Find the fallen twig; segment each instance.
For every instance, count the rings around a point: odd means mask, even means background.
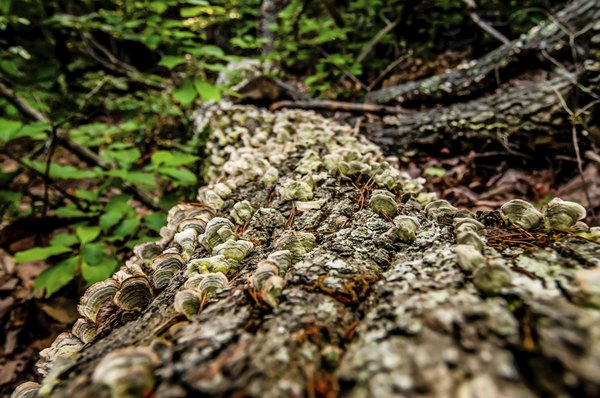
[[[271,103],[270,110],[273,111],[284,108],[291,108],[312,110],[333,111],[343,111],[363,113],[374,113],[397,114],[413,114],[414,112],[398,106],[387,106],[370,103],[357,103],[323,100],[313,100],[311,101],[279,101],[272,104]]]

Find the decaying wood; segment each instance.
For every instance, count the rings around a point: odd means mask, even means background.
[[[576,124],[578,129],[590,129],[589,121],[593,119],[594,110],[598,105],[598,75],[600,64],[588,64],[588,71],[580,75],[561,76],[537,82],[522,82],[520,85],[501,90],[492,95],[452,105],[438,109],[434,108],[411,115],[387,116],[384,120],[384,128],[374,132],[368,137],[385,148],[387,152],[401,155],[425,146],[438,145],[450,146],[463,150],[478,148],[490,141],[501,144],[509,150],[528,154],[541,153],[548,150],[552,153],[572,153],[573,142],[570,138],[572,125]],[[587,138],[592,142],[598,142],[600,138],[591,133]],[[573,107],[573,103],[579,103],[578,108]]]
[[[125,383],[136,384],[127,375],[146,374],[144,365],[133,363],[110,387],[104,383],[102,362],[117,355],[127,358],[133,347],[153,352],[145,390],[129,390],[146,396],[363,397],[411,396],[466,397],[598,396],[600,392],[600,312],[589,305],[599,305],[597,280],[600,264],[600,245],[570,232],[549,231],[541,227],[527,232],[505,224],[496,212],[473,215],[453,210],[445,217],[426,216],[423,205],[433,197],[421,191],[420,180],[413,180],[385,160],[379,148],[360,137],[354,129],[308,111],[288,110],[270,112],[247,106],[222,106],[198,112],[198,127],[208,131],[207,185],[198,195],[208,213],[230,219],[242,201],[247,200],[254,211],[248,221],[235,227],[240,239],[254,243],[254,248],[229,277],[229,287],[202,303],[201,311],[188,320],[173,309],[173,298],[187,280],[181,268],[163,290],[156,290],[154,300],[142,311],[123,311],[107,305],[96,336],[80,349],[44,358],[43,366],[50,371],[39,391],[54,397],[106,397]],[[512,280],[495,294],[485,294],[476,288],[472,275],[457,264],[453,217],[474,217],[485,225],[484,261],[508,268]],[[294,263],[282,274],[286,283],[277,305],[267,305],[247,283],[261,260],[282,247],[296,251]],[[169,226],[163,230],[160,250],[187,254],[177,235],[183,213],[198,206],[182,204],[170,213]],[[395,213],[419,220],[415,239],[398,239],[393,219]],[[314,246],[285,245],[286,237],[297,236],[314,237]],[[191,260],[210,256],[201,236],[194,244]],[[119,276],[138,268],[153,276],[140,258],[132,258]],[[375,206],[375,197],[393,208]]]
[[[544,57],[554,54],[577,43],[580,36],[586,34],[600,19],[600,0],[574,0],[563,9],[543,23],[533,28],[521,38],[500,47],[477,60],[444,74],[381,89],[367,95],[367,101],[382,103],[393,101],[400,102],[416,102],[425,100],[456,99],[472,96],[491,86],[497,86],[500,82],[496,78],[499,73],[520,62],[525,64],[532,53]],[[574,47],[571,51],[578,52],[582,50]]]

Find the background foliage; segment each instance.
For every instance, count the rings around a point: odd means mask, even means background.
[[[48,236],[39,235],[31,248],[14,250],[16,263],[45,260],[52,264],[36,280],[36,287],[51,295],[75,280],[80,288],[113,274],[133,244],[154,239],[165,221],[165,210],[178,201],[191,200],[202,181],[203,136],[194,134],[188,116],[200,103],[219,99],[229,88],[214,84],[217,74],[232,60],[249,57],[272,62],[281,77],[291,80],[301,89],[325,98],[359,99],[383,69],[400,56],[409,54],[414,70],[403,79],[435,73],[434,54],[454,52],[476,56],[499,44],[473,27],[461,0],[389,1],[380,0],[316,1],[287,1],[273,27],[276,37],[273,53],[261,54],[265,42],[260,33],[260,0],[237,0],[1,0],[0,5],[0,82],[44,116],[44,120],[33,120],[9,99],[0,99],[0,154],[3,166],[0,175],[0,210],[5,224],[27,219],[33,229],[42,219],[59,220]],[[481,0],[478,12],[508,37],[514,38],[545,17],[549,1]],[[85,147],[98,157],[101,164],[78,156],[61,144],[60,137]],[[155,204],[144,204],[139,195],[157,199]]]

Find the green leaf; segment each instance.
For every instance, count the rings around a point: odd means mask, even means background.
[[[214,100],[219,101],[221,97],[221,89],[201,79],[195,79],[194,84],[196,91],[200,96],[203,102],[209,101],[210,100]]]
[[[88,213],[80,210],[73,206],[64,206],[66,207],[59,208],[54,211],[55,215],[66,218],[68,218],[89,217],[93,215],[93,213]]]
[[[169,167],[165,167],[160,169],[161,174],[168,176],[171,179],[184,185],[192,185],[196,184],[197,180],[196,175],[188,170]]]
[[[99,224],[103,231],[107,231],[108,230],[119,222],[124,215],[124,213],[119,211],[110,211],[101,215],[99,219]]]
[[[152,1],[148,6],[150,10],[158,14],[162,14],[168,8],[168,4],[164,2],[160,1]]]
[[[158,65],[163,66],[169,69],[173,69],[175,67],[184,63],[185,63],[185,57],[183,56],[174,56],[166,55],[168,56],[163,56],[159,62]]]
[[[76,226],[76,234],[81,244],[84,245],[96,239],[100,235],[101,228],[96,226],[87,226]]]
[[[54,255],[62,254],[73,251],[71,248],[64,246],[49,246],[47,247],[38,247],[16,253],[14,259],[16,263],[21,263],[37,261],[44,260]]]
[[[78,255],[67,259],[47,268],[39,275],[37,277],[34,284],[34,289],[37,290],[45,289],[45,297],[47,298],[70,282],[75,277],[79,260]]]
[[[118,263],[116,259],[111,257],[104,257],[100,263],[93,265],[89,264],[84,261],[81,266],[82,274],[84,278],[88,284],[92,284],[106,279],[112,275],[117,269]]]
[[[96,172],[89,170],[81,170],[72,166],[64,166],[51,162],[49,172],[49,177],[53,179],[80,179],[93,178],[97,177]],[[22,162],[28,166],[36,170],[41,173],[45,173],[46,169],[46,162],[33,161],[25,158],[21,158]]]
[[[122,168],[129,169],[141,156],[141,152],[136,148],[130,148],[132,149],[118,150],[107,149],[105,150],[100,150],[100,157],[109,162],[117,162]]]
[[[144,185],[151,188],[157,187],[156,186],[155,176],[152,174],[140,172],[124,170],[120,169],[110,169],[106,174],[111,177],[116,177],[133,184]]]
[[[166,165],[167,166],[175,166],[173,167],[181,166],[193,163],[199,159],[198,156],[191,155],[176,151],[175,152],[159,150],[153,153],[151,157],[151,161],[154,166]]]
[[[147,228],[151,230],[159,233],[161,228],[166,225],[167,221],[166,215],[162,213],[153,213],[143,217],[143,220]]]
[[[83,246],[81,253],[83,259],[87,264],[94,265],[101,263],[106,256],[107,248],[106,244],[99,242],[94,243],[89,243]]]
[[[114,231],[114,235],[121,238],[125,238],[135,232],[141,221],[137,218],[130,218],[132,219],[127,219],[122,222]]]
[[[129,203],[133,196],[125,194],[115,195],[115,196],[111,197],[105,209],[107,211],[117,211],[123,213],[127,212],[131,207]]]
[[[79,243],[79,242],[78,238],[74,235],[66,233],[59,233],[52,237],[50,241],[50,245],[53,246],[62,246],[69,247]]]
[[[196,92],[192,83],[187,79],[183,84],[173,91],[172,94],[174,100],[184,106],[190,105],[196,97]]]
[[[75,195],[80,198],[87,200],[91,202],[96,202],[99,200],[99,196],[98,192],[96,192],[89,190],[85,190],[79,189],[75,191]]]
[[[433,167],[429,167],[424,170],[424,175],[429,176],[442,177],[446,174],[446,170],[442,168]]]
[[[22,127],[22,123],[18,122],[18,121],[0,118],[0,140],[4,142],[8,142],[12,139],[14,134]]]

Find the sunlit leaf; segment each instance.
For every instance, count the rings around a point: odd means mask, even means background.
[[[45,289],[45,297],[47,298],[60,289],[68,284],[75,277],[77,270],[77,266],[79,261],[79,257],[75,256],[62,261],[45,269],[35,280],[34,289],[37,290]]]
[[[101,229],[97,226],[91,226],[83,225],[81,226],[77,226],[75,230],[77,237],[82,245],[84,245],[95,240],[99,236]]]
[[[16,253],[14,259],[16,263],[21,263],[37,261],[44,260],[52,256],[70,252],[73,250],[69,247],[63,246],[49,246],[47,247],[37,247]]]
[[[193,84],[187,79],[183,84],[173,91],[172,94],[174,100],[184,106],[190,105],[196,97],[196,91]]]

